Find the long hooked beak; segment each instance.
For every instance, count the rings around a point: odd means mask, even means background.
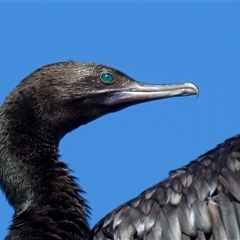
[[[135,104],[143,102],[148,101],[173,97],[180,96],[199,95],[199,90],[195,85],[191,83],[170,84],[156,85],[146,84],[135,82],[127,88],[104,91],[100,91],[105,95],[105,97],[102,102],[105,105],[112,105],[125,104],[129,106]]]

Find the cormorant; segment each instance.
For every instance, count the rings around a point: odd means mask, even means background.
[[[9,95],[4,102],[0,110],[0,186],[5,193],[8,201],[13,207],[15,211],[9,233],[6,238],[7,240],[38,239],[58,240],[63,239],[81,240],[89,231],[88,219],[89,208],[82,196],[83,191],[78,185],[65,164],[59,160],[58,148],[59,142],[64,135],[78,127],[108,113],[114,112],[135,104],[156,99],[160,99],[169,97],[193,95],[198,93],[196,86],[190,83],[165,85],[150,85],[137,82],[118,70],[98,64],[84,63],[69,61],[45,66],[37,70],[24,79]],[[162,190],[163,195],[172,197],[163,199],[159,206],[165,205],[166,201],[177,205],[181,198],[181,189],[174,192],[176,187],[172,187],[169,191]],[[125,230],[120,222],[122,218],[116,209],[111,216],[119,221],[112,223],[110,217],[102,221],[111,228],[129,232],[130,226],[125,225]],[[131,207],[142,208],[146,219],[149,209],[156,209],[155,205],[147,201],[146,210],[139,201],[131,202]],[[143,195],[147,200],[153,195],[153,191],[149,190]],[[136,219],[138,211],[127,217],[128,221]],[[129,207],[123,207],[124,211],[120,212],[125,218]],[[147,228],[149,229],[155,220],[151,218]],[[143,233],[138,226],[139,234],[134,232],[134,237]],[[106,232],[107,236],[113,236]]]

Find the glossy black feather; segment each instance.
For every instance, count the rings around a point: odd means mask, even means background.
[[[87,239],[135,239],[162,239],[166,240],[174,239],[205,240],[209,239],[213,240],[226,239],[240,239],[240,159],[240,134],[227,140],[212,150],[201,156],[196,160],[181,168],[171,172],[169,177],[156,185],[148,189],[135,198],[114,210],[99,222],[93,229]],[[121,226],[127,223],[128,227],[122,228]],[[136,226],[130,230],[129,226]],[[121,238],[120,235],[128,237],[126,238]],[[131,217],[129,222],[130,214],[136,218]],[[137,227],[141,225],[141,229]]]

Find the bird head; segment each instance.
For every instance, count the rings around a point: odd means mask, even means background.
[[[41,126],[47,127],[53,134],[58,142],[66,133],[103,115],[120,110],[133,105],[148,101],[178,96],[185,96],[198,94],[198,89],[194,84],[190,83],[154,85],[140,83],[118,70],[100,64],[86,63],[68,61],[45,66],[37,70],[24,79],[10,95],[6,100],[6,104],[12,103],[13,107],[15,101],[15,107],[10,108],[14,117],[20,120],[22,116],[26,124]],[[12,115],[11,119],[15,119]]]

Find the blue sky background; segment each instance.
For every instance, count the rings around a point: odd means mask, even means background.
[[[20,3],[2,3],[0,9],[0,102],[2,102],[8,93],[25,77],[37,68],[49,63],[72,59],[77,61],[96,62],[106,64],[119,69],[139,81],[150,83],[172,83],[189,81],[195,83],[200,89],[200,97],[174,98],[137,105],[119,112],[105,116],[68,134],[61,142],[60,149],[62,160],[68,163],[79,183],[86,192],[86,197],[92,209],[92,218],[90,222],[92,226],[114,208],[137,195],[147,188],[167,177],[169,171],[181,167],[226,139],[239,133],[240,73],[240,3],[145,3]],[[0,192],[0,240],[6,235],[13,211],[6,201],[4,195]]]

